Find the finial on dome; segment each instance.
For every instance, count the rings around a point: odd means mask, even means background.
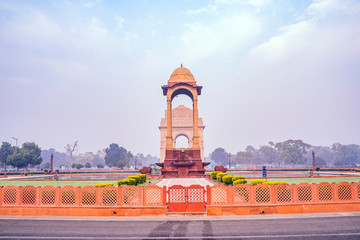
[[[183,64],[181,62],[181,68],[183,68]]]

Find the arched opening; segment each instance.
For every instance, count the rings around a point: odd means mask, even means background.
[[[178,135],[175,139],[175,148],[189,148],[189,140],[187,136],[183,134]]]
[[[188,108],[193,109],[193,103],[192,99],[188,96],[184,94],[180,94],[176,96],[175,96],[172,101],[172,109],[173,109],[179,106],[179,105],[183,105]]]

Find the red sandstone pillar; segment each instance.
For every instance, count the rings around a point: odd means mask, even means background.
[[[166,150],[172,150],[173,148],[172,128],[172,117],[171,96],[169,97],[168,95],[167,102],[167,128],[166,145]]]

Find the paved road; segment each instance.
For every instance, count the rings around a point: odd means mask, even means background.
[[[202,217],[142,218],[80,218],[74,219],[29,218],[25,219],[5,218],[0,219],[0,239],[82,239],[86,240],[101,239],[360,239],[360,213],[352,213],[354,214],[314,215],[268,216],[246,217],[228,217],[218,218]]]
[[[168,179],[163,179],[157,183],[155,184],[158,186],[162,187],[164,186],[169,187],[174,185],[178,185],[187,186],[185,187],[192,185],[199,185],[204,186],[208,185],[212,186],[215,184],[205,178],[170,178]]]

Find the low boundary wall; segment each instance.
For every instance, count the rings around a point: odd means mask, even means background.
[[[0,215],[55,216],[150,216],[167,214],[167,187],[150,186],[146,187],[124,186],[118,187],[109,186],[102,188],[96,188],[92,186],[82,187],[54,187],[50,186],[44,187],[36,187],[32,186],[20,187],[9,186],[0,188]],[[271,185],[261,184],[254,186],[245,184],[233,186],[216,185],[206,187],[206,215],[242,215],[268,213],[275,213],[279,214],[294,213],[360,211],[360,183],[355,183],[341,182],[343,183],[297,184],[287,185],[289,184]]]

